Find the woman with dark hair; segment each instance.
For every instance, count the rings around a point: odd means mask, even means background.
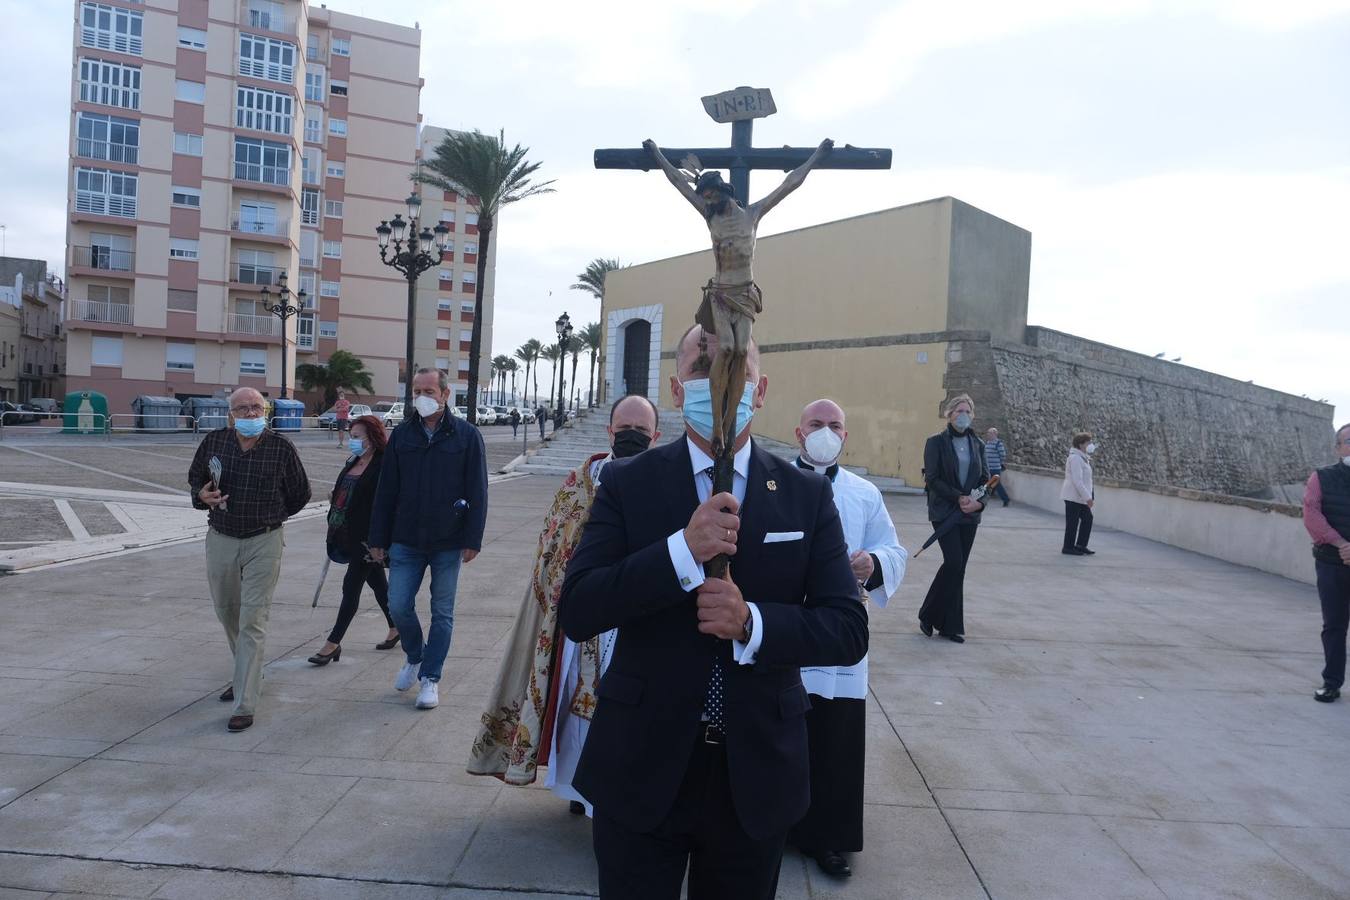
[[[340,659],[341,641],[358,608],[360,594],[364,585],[369,584],[390,628],[385,641],[376,645],[377,650],[391,649],[398,644],[399,636],[388,607],[388,584],[383,565],[368,558],[367,541],[374,495],[378,484],[387,435],[382,422],[374,415],[364,415],[351,422],[348,448],[351,455],[338,477],[331,497],[327,543],[330,560],[347,561],[348,569],[343,581],[343,596],[335,624],[323,648],[307,660],[318,667]]]
[[[924,452],[924,474],[929,519],[936,529],[952,516],[959,516],[958,523],[938,538],[944,561],[936,574],[919,612],[920,630],[930,637],[935,628],[941,635],[956,643],[964,643],[963,597],[966,566],[985,504],[983,500],[972,499],[970,494],[989,480],[984,444],[972,429],[974,402],[967,394],[958,394],[943,407],[949,426],[927,440]]]

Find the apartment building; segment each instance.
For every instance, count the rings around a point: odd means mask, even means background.
[[[62,398],[64,394],[64,343],[62,339],[62,304],[65,298],[65,285],[47,266],[44,260],[0,256],[0,400],[25,403],[34,398]]]
[[[450,242],[439,266],[423,274],[418,284],[415,360],[419,365],[432,365],[450,373],[457,405],[467,405],[470,342],[475,316],[475,298],[479,244],[475,200],[453,191],[442,191],[426,188],[423,192],[422,222],[430,228],[441,222],[451,230]],[[488,250],[484,292],[483,327],[480,357],[479,383],[486,387],[490,383],[495,262],[498,227]],[[434,156],[435,148],[450,132],[446,129],[427,125],[422,131],[419,155],[425,158]]]
[[[377,397],[399,396],[406,332],[406,281],[380,261],[374,227],[404,207],[418,153],[421,31],[325,9],[299,0],[76,0],[74,7],[67,337],[69,387],[103,390],[115,412],[125,411],[135,395],[203,396],[247,385],[279,397],[283,364],[292,397],[296,363],[322,362],[339,347],[358,355],[372,371]],[[290,292],[305,291],[304,310],[284,324],[265,308],[263,287],[275,296],[283,277]]]

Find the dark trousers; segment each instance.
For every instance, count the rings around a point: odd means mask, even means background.
[[[1347,628],[1350,624],[1350,566],[1332,564],[1317,560],[1315,564],[1319,597],[1321,602],[1323,625],[1321,636],[1326,664],[1322,674],[1324,684],[1340,689],[1344,682],[1346,659]]]
[[[773,900],[787,831],[762,840],[751,839],[744,831],[734,809],[724,745],[708,745],[698,740],[672,810],[665,821],[652,833],[637,834],[595,809],[593,824],[593,843],[599,870],[600,900],[677,900],[687,867],[689,900]]]
[[[348,565],[343,581],[343,596],[336,621],[327,641],[337,644],[341,642],[359,606],[359,600],[363,587],[368,584],[372,588],[376,601],[383,613],[390,628],[396,627],[389,613],[388,596],[388,584],[383,565],[355,559]]]
[[[995,496],[1005,504],[1010,503],[1010,498],[1001,480],[998,484],[995,485],[994,492]],[[991,470],[991,476],[994,474],[1001,474],[1001,469],[998,473]]]
[[[1092,510],[1086,505],[1072,501],[1064,500],[1066,521],[1063,549],[1086,548],[1091,534],[1093,519]]]
[[[938,539],[944,561],[935,576],[919,612],[919,620],[945,634],[964,634],[963,611],[963,591],[965,571],[978,526],[972,523],[962,523],[951,529]]]
[[[790,830],[789,841],[804,852],[814,855],[825,851],[856,852],[863,850],[863,832],[866,738],[866,700],[846,698],[828,699],[812,695],[810,708],[806,714],[809,744],[811,804],[805,817]]]
[[[539,431],[541,439],[545,436],[546,418],[542,415],[538,417],[538,423]]]

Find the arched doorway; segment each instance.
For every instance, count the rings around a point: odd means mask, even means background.
[[[623,363],[621,389],[624,393],[646,395],[649,391],[649,384],[651,341],[651,322],[639,318],[625,325],[623,336]]]

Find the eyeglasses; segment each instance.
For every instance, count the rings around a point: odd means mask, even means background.
[[[231,408],[231,412],[237,416],[259,415],[265,412],[265,407],[260,404],[254,404],[250,405],[245,405],[235,406]]]

